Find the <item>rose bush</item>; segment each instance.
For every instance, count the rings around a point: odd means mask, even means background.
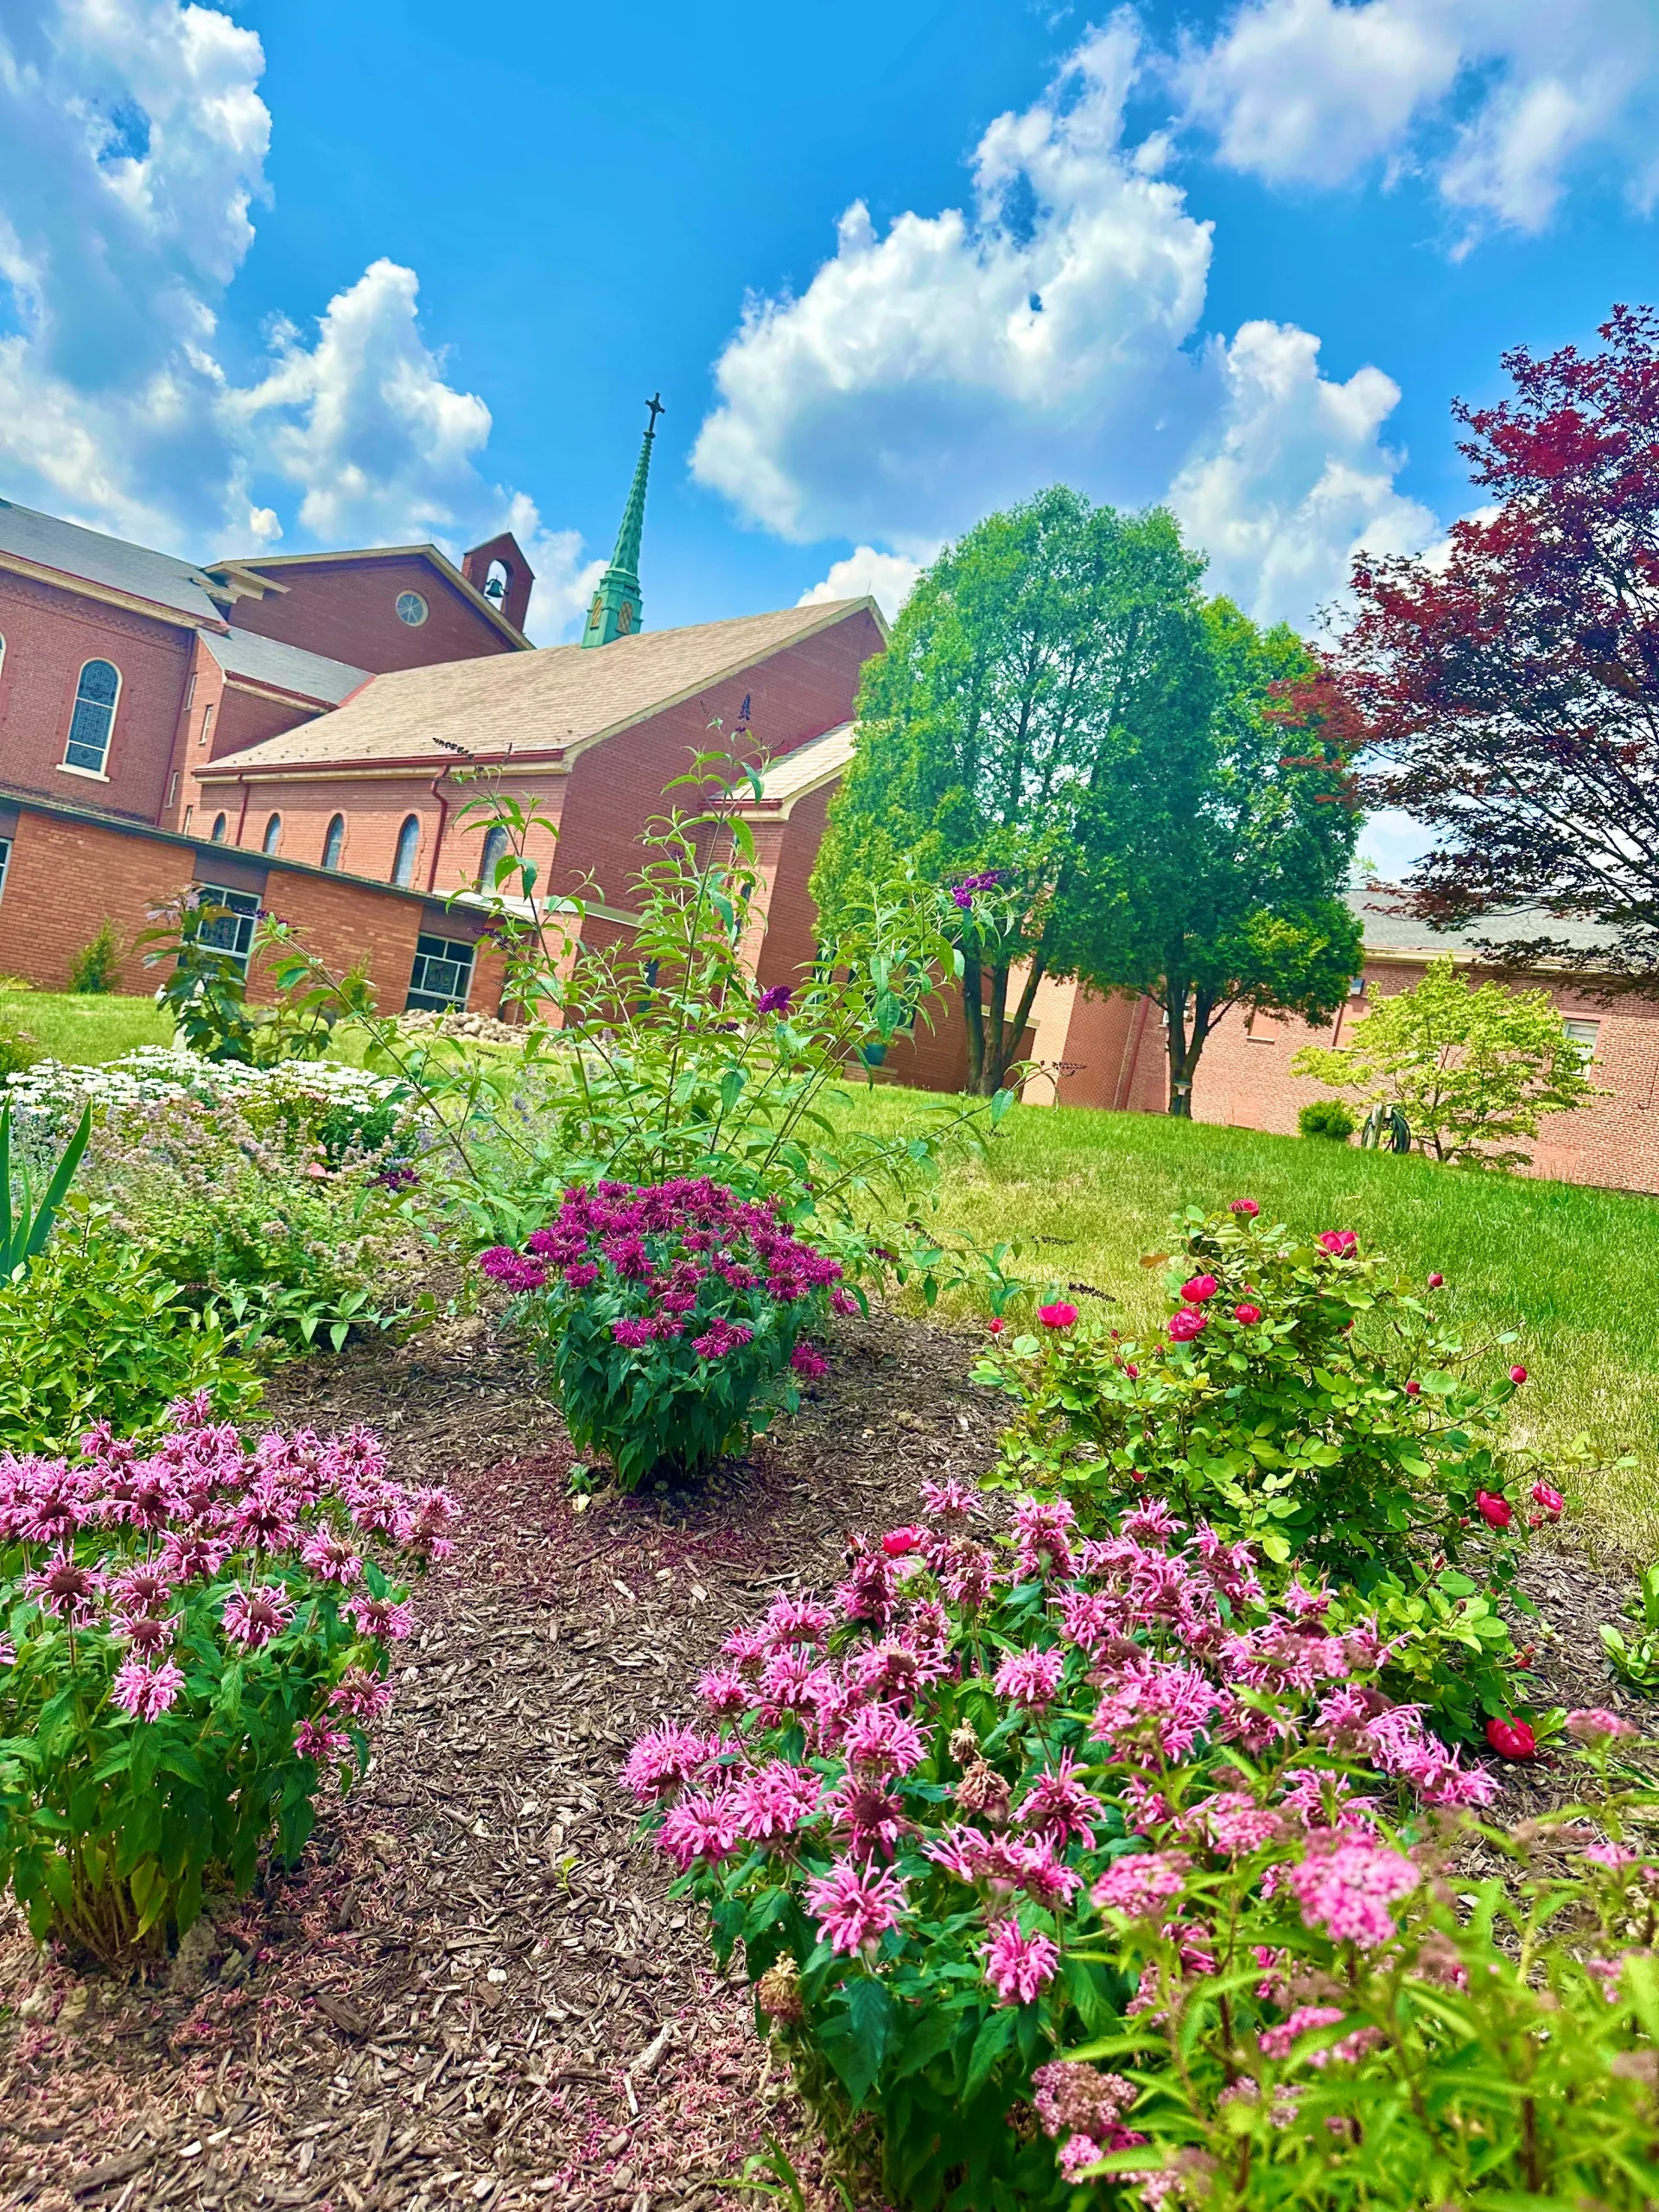
[[[1339,1611],[1375,1614],[1395,1652],[1395,1691],[1426,1697],[1455,1732],[1473,1736],[1529,1691],[1499,1600],[1525,1605],[1513,1585],[1526,1527],[1559,1517],[1565,1503],[1530,1455],[1505,1443],[1505,1412],[1527,1372],[1483,1379],[1491,1345],[1467,1345],[1436,1312],[1437,1274],[1421,1287],[1406,1281],[1347,1230],[1296,1239],[1244,1199],[1214,1216],[1187,1211],[1167,1272],[1170,1313],[1160,1338],[1142,1342],[1095,1326],[1052,1326],[997,1343],[976,1371],[1018,1401],[992,1483],[1070,1498],[1085,1528],[1107,1524],[1149,1487],[1230,1539],[1258,1545],[1270,1581],[1302,1568],[1330,1576]]]
[[[741,1942],[761,2009],[787,2043],[804,2089],[842,2130],[861,2110],[874,2117],[890,2201],[924,2207],[1061,2204],[1076,2174],[1118,2150],[1146,2173],[1194,2145],[1196,2121],[1145,2053],[1196,2076],[1192,2052],[1166,2035],[1177,1982],[1226,2010],[1219,2047],[1282,2070],[1306,2059],[1309,1993],[1431,1955],[1446,1927],[1433,1825],[1491,1799],[1494,1785],[1378,1686],[1386,1649],[1374,1623],[1334,1630],[1330,1592],[1301,1580],[1269,1603],[1250,1550],[1144,1498],[1114,1535],[1083,1537],[1066,1500],[1021,1502],[1003,1535],[976,1525],[982,1500],[950,1481],[925,1489],[925,1522],[855,1543],[834,1600],[781,1594],[699,1685],[702,1719],[655,1728],[633,1747],[624,1776],[686,1886],[706,1901],[722,1959]],[[1610,2080],[1614,2056],[1647,2056],[1652,2035],[1602,1949],[1596,1983],[1618,1999],[1617,2024],[1596,2044]],[[1122,2030],[1134,2022],[1122,2081],[1054,2073],[1067,2050]],[[1453,2133],[1466,2125],[1453,2056],[1438,2089]],[[1563,1897],[1600,1897],[1606,1868],[1583,1863]],[[1467,1938],[1497,1960],[1493,1912]],[[1639,2085],[1610,2089],[1640,2122]],[[1484,1972],[1471,1982],[1476,2007],[1497,2003]],[[1415,2059],[1392,2044],[1399,2081]]]
[[[767,1204],[744,1200],[707,1179],[680,1178],[650,1186],[609,1182],[569,1191],[552,1224],[531,1233],[523,1251],[498,1245],[480,1256],[483,1273],[516,1294],[512,1310],[553,1376],[568,1428],[580,1448],[603,1450],[626,1490],[660,1470],[694,1475],[748,1440],[778,1405],[798,1403],[795,1376],[823,1373],[825,1362],[804,1332],[823,1323],[833,1297],[850,1307],[850,1293],[834,1291],[841,1265],[808,1243]]]
[[[152,1449],[137,1446],[99,1424],[73,1458],[0,1457],[0,1870],[40,1937],[55,1936],[114,1963],[159,1946],[196,1918],[207,1887],[248,1888],[268,1838],[290,1859],[307,1839],[322,1781],[366,1762],[366,1729],[391,1702],[390,1650],[412,1626],[406,1589],[392,1578],[448,1551],[455,1508],[442,1490],[408,1490],[387,1478],[380,1447],[368,1433],[265,1435],[249,1446],[234,1426],[216,1422],[205,1390],[170,1408],[175,1426]]]

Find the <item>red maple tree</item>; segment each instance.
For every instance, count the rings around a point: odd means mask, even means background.
[[[1583,353],[1570,346],[1541,358],[1518,348],[1503,356],[1516,395],[1492,407],[1453,409],[1469,435],[1459,448],[1496,510],[1455,524],[1444,559],[1360,557],[1352,575],[1359,615],[1334,662],[1370,728],[1363,791],[1367,804],[1404,809],[1437,833],[1437,846],[1408,879],[1415,912],[1446,927],[1512,910],[1502,942],[1502,963],[1514,969],[1548,957],[1637,987],[1659,973],[1659,315],[1619,306],[1599,333],[1604,349]]]

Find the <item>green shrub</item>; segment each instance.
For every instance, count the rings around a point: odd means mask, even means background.
[[[1325,1099],[1310,1102],[1300,1108],[1298,1114],[1298,1128],[1301,1136],[1344,1141],[1351,1137],[1358,1125],[1357,1117],[1341,1100]]]
[[[804,2094],[876,2166],[858,2201],[954,2212],[1057,2212],[1081,2205],[1414,2212],[1454,2203],[1650,2206],[1659,1991],[1652,1949],[1659,1866],[1648,1834],[1659,1797],[1611,1783],[1612,1715],[1574,1713],[1594,1826],[1564,1811],[1516,1836],[1470,1817],[1496,1790],[1379,1688],[1376,1624],[1336,1631],[1326,1592],[1303,1584],[1269,1605],[1249,1554],[1144,1498],[1107,1541],[1081,1544],[1066,1502],[1024,1503],[989,1541],[974,1494],[950,1481],[923,1486],[923,1523],[852,1541],[847,1579],[829,1602],[782,1591],[699,1685],[700,1719],[655,1727],[632,1751],[623,1774],[686,1890],[708,1904],[717,1957],[743,1966]],[[1475,1850],[1485,1866],[1450,1878],[1453,1853]]]
[[[111,995],[118,986],[121,954],[120,944],[112,922],[105,918],[92,939],[72,957],[68,983],[72,993],[82,995]]]
[[[680,1180],[643,1188],[607,1182],[596,1192],[570,1191],[552,1225],[532,1234],[524,1253],[498,1246],[480,1255],[484,1273],[518,1294],[514,1317],[529,1326],[538,1356],[553,1371],[567,1427],[579,1448],[603,1450],[626,1490],[653,1472],[697,1475],[753,1437],[779,1402],[798,1403],[794,1372],[821,1373],[826,1363],[801,1332],[824,1319],[840,1267],[784,1226],[773,1211],[705,1181]]]
[[[453,1506],[442,1492],[409,1492],[388,1480],[373,1439],[264,1436],[250,1449],[230,1423],[214,1423],[207,1391],[170,1409],[174,1427],[152,1457],[138,1457],[102,1422],[75,1463],[12,1463],[0,1492],[0,1614],[9,1624],[0,1691],[0,1875],[26,1909],[35,1936],[81,1946],[120,1967],[191,1924],[209,1885],[249,1889],[267,1840],[290,1862],[309,1834],[318,1789],[367,1765],[367,1726],[391,1700],[391,1655],[412,1626],[404,1590],[388,1578],[448,1548]]]
[[[27,1031],[14,1024],[0,1019],[0,1081],[29,1069],[41,1058],[41,1051],[34,1037]]]
[[[202,1387],[211,1388],[228,1415],[256,1402],[259,1388],[250,1365],[232,1353],[218,1319],[193,1309],[182,1286],[158,1273],[143,1249],[109,1232],[72,1200],[69,1217],[26,1274],[0,1287],[0,1451],[51,1453],[71,1450],[95,1418],[109,1419],[123,1434],[143,1438],[156,1433],[169,1402]]]

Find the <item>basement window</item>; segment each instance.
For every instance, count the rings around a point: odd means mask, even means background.
[[[8,839],[0,839],[0,899],[3,897],[11,851],[11,842]]]
[[[470,942],[447,939],[433,935],[422,934],[418,938],[405,1010],[450,1011],[465,1008],[472,984],[474,947]]]
[[[204,926],[197,941],[202,949],[219,953],[229,965],[245,977],[259,906],[258,896],[205,882],[199,887],[201,906],[219,910]]]

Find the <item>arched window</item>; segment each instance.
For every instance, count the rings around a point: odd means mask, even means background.
[[[227,830],[227,818],[225,813],[221,812],[215,816],[210,834],[210,842],[216,843],[223,843],[226,840]]]
[[[3,671],[5,654],[5,639],[3,634],[0,634],[0,674]]]
[[[337,813],[329,821],[326,834],[321,864],[326,870],[336,870],[340,868],[343,852],[345,822],[343,815]]]
[[[496,870],[499,863],[507,855],[509,848],[508,832],[504,826],[498,824],[489,829],[485,841],[479,876],[480,887],[486,892],[494,892],[498,887]]]
[[[282,830],[282,819],[280,814],[273,813],[267,821],[262,842],[262,850],[266,856],[274,856],[279,852]]]
[[[93,659],[85,664],[80,673],[63,766],[74,770],[102,776],[105,772],[121,679],[118,670],[106,660]]]
[[[407,887],[412,886],[420,840],[420,823],[417,816],[410,815],[404,822],[398,834],[391,879],[394,885]]]

